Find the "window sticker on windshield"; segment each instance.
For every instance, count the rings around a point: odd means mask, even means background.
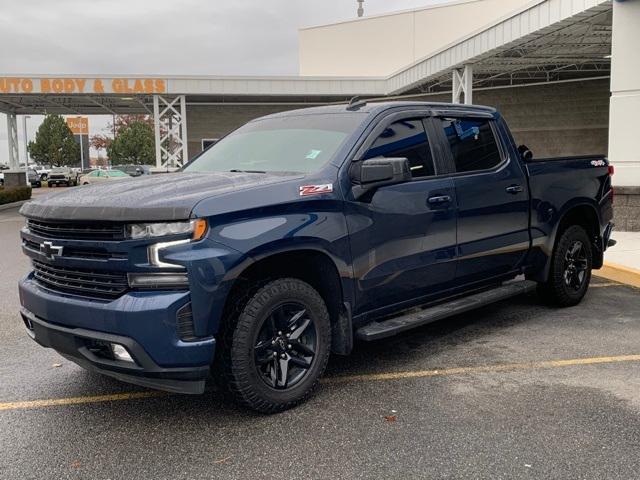
[[[310,149],[305,158],[308,159],[315,159],[320,155],[322,151],[320,150]]]

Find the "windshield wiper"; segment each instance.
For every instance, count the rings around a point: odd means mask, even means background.
[[[236,169],[232,169],[228,171],[230,172],[237,173],[254,173],[265,174],[266,172],[267,171],[253,170],[244,170]]]

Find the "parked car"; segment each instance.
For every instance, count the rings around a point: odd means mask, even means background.
[[[45,166],[36,165],[35,168],[36,171],[40,177],[41,181],[46,181],[51,170],[51,167],[47,165]]]
[[[40,176],[35,169],[29,168],[27,173],[28,181],[31,186],[31,187],[40,188],[42,185]]]
[[[149,175],[151,174],[149,166],[145,165],[118,165],[117,169],[122,171],[133,177],[136,177],[144,175]]]
[[[78,174],[74,170],[69,167],[56,167],[51,170],[48,176],[47,183],[49,187],[64,185],[68,187],[77,185],[78,181]]]
[[[97,183],[101,183],[105,181],[109,181],[126,179],[131,177],[125,173],[119,170],[114,169],[108,170],[104,170],[96,169],[85,175],[82,175],[79,182],[83,185],[88,185]]]
[[[534,159],[526,146],[517,147],[502,116],[494,109],[479,106],[399,102],[372,104],[357,102],[275,114],[250,122],[218,142],[177,173],[107,183],[26,203],[21,210],[28,223],[21,233],[24,253],[33,260],[33,271],[19,283],[22,317],[30,337],[86,368],[135,384],[183,393],[202,393],[209,373],[242,404],[262,412],[282,411],[307,399],[323,372],[330,354],[350,354],[355,337],[368,342],[535,289],[543,300],[564,308],[579,303],[587,291],[593,269],[601,268],[612,229],[612,168],[603,156]]]

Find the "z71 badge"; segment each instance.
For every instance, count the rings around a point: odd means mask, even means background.
[[[305,185],[299,187],[299,196],[306,196],[330,193],[333,191],[333,184],[321,184],[319,185]]]
[[[601,166],[605,166],[606,164],[607,163],[603,160],[594,160],[589,163],[593,166],[599,167]]]

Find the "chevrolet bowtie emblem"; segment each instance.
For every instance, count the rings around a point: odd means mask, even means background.
[[[62,256],[63,246],[54,246],[50,241],[46,241],[39,245],[41,246],[39,248],[40,253],[44,255],[47,259],[53,260],[57,256]]]

